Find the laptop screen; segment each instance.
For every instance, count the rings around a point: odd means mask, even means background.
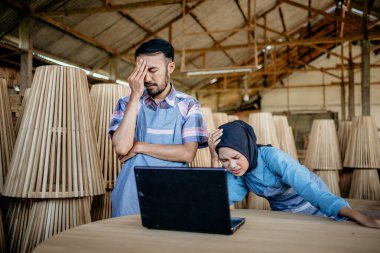
[[[178,230],[202,232],[224,233],[231,230],[229,203],[228,198],[226,170],[219,168],[193,168],[153,167],[135,167],[135,172],[142,222],[144,226],[149,228]]]

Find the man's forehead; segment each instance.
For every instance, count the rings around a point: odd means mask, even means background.
[[[141,59],[143,59],[147,61],[147,62],[150,61],[150,62],[157,61],[164,61],[165,59],[165,57],[163,53],[161,52],[156,52],[158,53],[148,54],[142,54],[137,57],[136,60],[137,61]]]

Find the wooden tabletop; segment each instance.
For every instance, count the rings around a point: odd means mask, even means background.
[[[249,210],[232,210],[232,216],[246,218],[246,223],[232,236],[222,235],[156,230],[152,230],[142,227],[139,216],[127,216],[95,222],[74,228],[54,236],[41,244],[35,249],[34,253],[81,252],[89,252],[93,253],[100,252],[114,253],[121,252],[142,252],[146,253],[175,252],[181,253],[204,252],[224,252],[228,253],[245,252],[311,252],[336,253],[341,252],[345,253],[356,252],[380,252],[380,229],[373,229],[364,227],[349,221],[339,222],[326,218],[280,212]]]

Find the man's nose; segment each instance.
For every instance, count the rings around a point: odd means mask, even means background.
[[[144,78],[144,82],[147,83],[153,82],[152,81],[152,80],[149,74],[150,73],[147,73]]]

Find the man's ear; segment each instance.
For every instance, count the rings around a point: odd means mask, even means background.
[[[175,68],[175,62],[174,61],[170,61],[168,64],[168,70],[169,74],[172,74],[174,72]]]

